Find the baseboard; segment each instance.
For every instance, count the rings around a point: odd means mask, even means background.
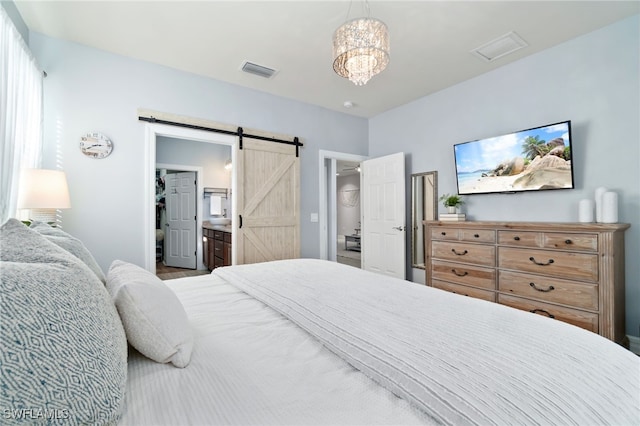
[[[629,340],[630,344],[630,345],[629,349],[636,354],[640,356],[640,337],[632,336],[627,336]]]

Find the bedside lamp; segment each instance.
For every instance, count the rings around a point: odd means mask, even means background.
[[[66,209],[70,208],[70,200],[66,176],[63,171],[42,169],[23,169],[21,176],[18,198],[18,209],[30,209],[30,219],[36,220],[49,223],[56,222],[56,209]]]

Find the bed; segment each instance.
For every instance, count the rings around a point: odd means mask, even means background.
[[[81,243],[61,231],[38,224],[32,229],[10,220],[1,229],[2,291],[2,344],[0,402],[5,422],[36,418],[51,423],[146,425],[237,425],[564,424],[640,424],[640,357],[594,333],[541,316],[321,260],[300,259],[218,268],[208,275],[162,282],[137,266],[119,260],[103,275]],[[25,304],[25,291],[41,304]],[[69,327],[62,344],[55,340]],[[52,237],[73,242],[65,247]]]

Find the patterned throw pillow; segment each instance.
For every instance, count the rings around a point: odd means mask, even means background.
[[[55,228],[46,223],[42,222],[33,221],[30,226],[30,228],[36,231],[52,242],[75,256],[86,264],[104,284],[107,281],[104,273],[91,253],[80,240],[76,238],[59,228]]]
[[[13,218],[0,227],[0,311],[2,315],[0,326],[0,405],[3,422],[30,424],[116,424],[123,410],[127,368],[127,347],[125,335],[116,310],[106,289],[86,265],[69,253]]]
[[[185,368],[190,362],[194,340],[192,331],[185,310],[175,293],[156,276],[148,271],[136,265],[115,259],[108,272],[106,287],[112,296],[122,321],[126,334],[129,343],[141,353],[147,357],[159,363],[167,363],[171,362],[175,367]]]

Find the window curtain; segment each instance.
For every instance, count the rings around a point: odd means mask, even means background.
[[[43,77],[34,57],[4,9],[0,6],[0,172],[0,223],[4,223],[8,218],[16,216],[19,179],[21,168],[38,168],[41,162],[43,105]]]

